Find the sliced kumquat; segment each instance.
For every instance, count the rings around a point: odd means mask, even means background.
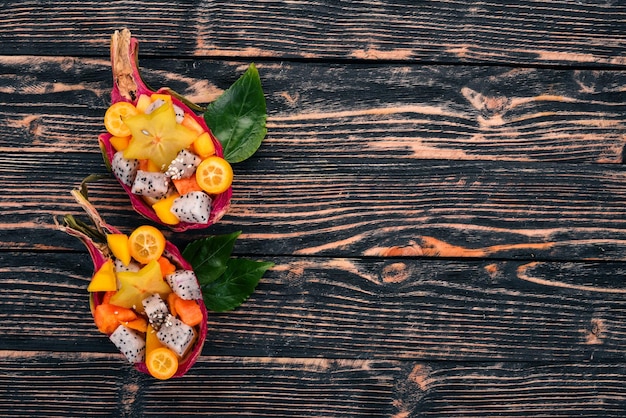
[[[131,136],[130,128],[124,123],[124,118],[136,115],[139,113],[135,106],[128,102],[116,102],[107,109],[104,118],[104,124],[106,129],[111,135],[121,137]]]
[[[146,365],[149,372],[152,376],[158,379],[165,380],[171,378],[176,372],[178,368],[178,359],[175,353],[171,350],[165,347],[159,347],[148,352],[146,356]]]
[[[163,253],[166,241],[163,234],[156,228],[150,225],[142,225],[134,230],[129,237],[129,250],[132,258],[143,264],[147,264],[151,261],[158,260]]]
[[[196,179],[199,186],[206,192],[210,194],[219,194],[224,192],[231,186],[233,178],[233,171],[231,165],[223,158],[216,156],[210,156],[202,161],[196,170]]]

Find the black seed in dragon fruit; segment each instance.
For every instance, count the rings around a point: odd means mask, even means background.
[[[170,210],[179,220],[185,222],[202,224],[208,222],[211,209],[211,205],[212,201],[209,195],[200,191],[193,191],[174,199],[173,203]]]
[[[169,165],[165,173],[166,176],[176,179],[188,178],[195,173],[197,166],[201,163],[202,159],[192,152],[186,149],[183,149],[178,153],[176,157]]]
[[[169,188],[169,182],[164,173],[158,172],[153,172],[138,170],[134,181],[132,184],[131,193],[158,199],[162,198],[167,195]]]
[[[142,304],[146,315],[150,324],[152,325],[154,329],[158,330],[166,319],[169,314],[168,306],[167,306],[158,293],[150,296],[142,300]]]
[[[138,160],[134,159],[128,159],[124,158],[122,150],[115,153],[113,158],[111,162],[111,169],[114,175],[124,184],[130,187],[133,183],[135,179],[139,164]]]
[[[195,335],[193,328],[171,315],[168,315],[165,321],[157,333],[157,337],[159,341],[176,353],[179,357],[183,357],[185,353],[194,341]]]
[[[148,106],[145,111],[146,114],[149,114],[153,112],[160,107],[165,104],[165,100],[161,99],[157,99]]]
[[[138,363],[144,361],[145,351],[145,339],[138,332],[123,325],[119,325],[113,333],[109,337],[112,342],[127,359],[131,363]]]
[[[176,116],[176,122],[178,123],[182,123],[183,120],[185,115],[185,111],[180,107],[175,104],[173,104],[173,108]]]
[[[115,272],[125,272],[123,271],[138,272],[141,268],[141,266],[136,262],[131,260],[131,261],[128,265],[124,265],[122,261],[118,259],[114,259],[114,268]]]
[[[174,293],[182,299],[189,300],[195,300],[202,299],[202,294],[195,274],[193,270],[178,270],[166,276],[165,279]]]

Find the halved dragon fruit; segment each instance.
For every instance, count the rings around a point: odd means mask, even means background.
[[[203,118],[198,116],[192,109],[195,105],[166,88],[155,91],[149,89],[142,79],[138,67],[138,42],[136,38],[131,37],[130,31],[125,29],[120,31],[115,31],[111,39],[111,61],[114,85],[111,94],[112,105],[123,101],[137,106],[142,96],[152,96],[157,93],[168,100],[158,99],[149,105],[147,114],[155,114],[165,107],[163,103],[171,101],[177,123],[184,123],[183,119],[188,119],[189,123],[184,126],[194,126],[195,134],[207,136],[212,144],[209,148],[214,149],[214,156],[223,157],[223,150],[221,145],[211,132]],[[119,157],[115,158],[117,151],[112,141],[115,137],[109,132],[99,135],[100,146],[108,166],[112,166],[112,172],[128,195],[135,211],[154,222],[164,225],[177,232],[193,229],[206,228],[220,220],[228,210],[232,194],[232,188],[228,187],[225,191],[211,196],[211,206],[207,221],[197,222],[182,220],[175,224],[167,223],[159,217],[151,205],[154,204],[154,199],[146,198],[134,193],[132,189],[135,175],[137,168],[134,162],[128,164]],[[162,166],[157,168],[166,171],[174,156]]]
[[[88,250],[93,262],[94,272],[99,271],[105,263],[114,257],[107,243],[106,234],[120,234],[119,230],[104,221],[80,190],[76,189],[71,192],[75,199],[87,213],[93,225],[89,225],[69,215],[65,216],[63,225],[57,222],[57,228],[81,240]],[[138,337],[139,333],[120,326],[109,336],[114,343],[120,346],[120,350],[135,367],[138,371],[149,374],[148,368],[143,360],[135,361],[143,358],[142,351],[142,343]],[[186,374],[197,360],[201,352],[207,333],[207,309],[201,297],[196,300],[201,310],[203,319],[194,331],[197,335],[187,353],[180,359],[177,371],[173,377],[180,377]],[[176,246],[167,240],[163,254],[177,269],[186,270],[192,270],[192,266],[184,259]],[[98,306],[106,303],[106,291],[90,292],[90,303],[92,315]],[[170,342],[181,347],[187,345],[188,339],[185,335],[181,342]],[[125,267],[120,265],[115,267],[121,269]]]

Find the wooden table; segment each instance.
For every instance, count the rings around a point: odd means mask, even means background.
[[[418,417],[626,417],[626,177],[622,163],[626,136],[626,5],[620,1],[408,1],[126,1],[0,1],[0,286],[0,416],[85,416]],[[274,262],[251,298],[235,312],[209,315],[209,336],[200,360],[185,378],[161,382],[135,372],[92,323],[86,287],[92,273],[91,259],[78,241],[55,229],[54,216],[82,213],[68,192],[90,173],[106,173],[97,143],[112,84],[109,61],[109,35],[127,26],[140,41],[140,66],[149,85],[171,87],[200,103],[209,103],[241,75],[250,62],[258,64],[268,104],[268,136],[255,157],[236,165],[232,208],[219,224],[205,231],[166,235],[180,246],[205,235],[243,231],[235,249],[237,255]],[[127,197],[111,177],[91,186],[91,197],[105,219],[125,231],[145,222],[130,210]]]

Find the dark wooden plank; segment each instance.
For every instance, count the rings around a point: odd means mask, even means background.
[[[479,258],[625,260],[626,179],[620,166],[477,162],[370,160],[311,157],[307,159],[286,156],[281,159],[251,159],[235,168],[234,195],[229,213],[214,227],[172,238],[181,244],[205,234],[243,230],[241,252],[263,255],[402,256]],[[68,192],[90,173],[105,173],[100,154],[63,153],[5,153],[0,156],[0,215],[4,221],[0,228],[0,249],[80,249],[80,244],[55,230],[53,216],[83,213]],[[130,208],[127,197],[115,181],[107,178],[92,186],[92,200],[110,223],[128,230],[143,222]]]
[[[523,0],[503,3],[498,2],[442,0],[425,2],[403,1],[330,2],[242,1],[235,6],[224,1],[174,3],[161,1],[134,1],[112,4],[95,1],[42,2],[22,0],[0,3],[0,37],[3,41],[0,54],[67,55],[107,56],[109,36],[114,29],[127,26],[143,39],[146,53],[174,55],[258,57],[301,59],[391,60],[425,62],[448,62],[586,65],[610,65],[623,66],[626,62],[623,45],[626,31],[626,6],[618,2],[600,2],[565,0],[557,2]]]
[[[626,71],[560,71],[549,69],[513,69],[502,67],[359,65],[292,64],[267,62],[258,64],[268,102],[268,136],[258,155],[266,159],[288,155],[366,158],[545,161],[621,163],[626,133],[626,104],[623,93]],[[112,83],[108,61],[65,58],[13,57],[0,57],[0,72],[6,74],[0,82],[0,102],[7,104],[0,109],[0,128],[5,133],[0,140],[0,150],[80,151],[97,149],[96,136],[103,130],[102,119],[109,102],[109,93]],[[147,83],[156,86],[167,85],[201,103],[211,102],[244,71],[247,63],[181,60],[143,60]]]
[[[139,416],[300,417],[387,417],[392,418],[453,416],[457,417],[528,416],[555,417],[621,417],[626,406],[623,390],[626,369],[623,364],[572,363],[552,364],[498,363],[440,363],[361,359],[339,360],[316,358],[201,357],[185,378],[160,382],[137,373],[114,356],[98,354],[72,354],[53,352],[5,352],[0,352],[0,392],[12,395],[0,399],[0,415],[8,417],[28,416],[65,417],[102,416],[131,417]]]
[[[454,361],[582,361],[597,360],[624,361],[626,350],[626,287],[611,278],[625,275],[624,263],[549,263],[419,260],[363,260],[344,258],[296,258],[272,257],[277,266],[267,273],[251,298],[235,312],[209,315],[209,334],[203,354],[219,356],[361,358]],[[0,253],[0,283],[3,289],[3,302],[0,306],[0,350],[12,350],[116,353],[116,349],[93,325],[89,311],[86,287],[93,270],[86,253],[9,253]]]
[[[445,364],[416,364],[408,375],[407,386],[402,394],[399,411],[394,417],[502,417],[571,417],[575,416],[596,417],[621,417],[626,409],[626,399],[621,381],[624,364],[597,364],[593,363],[571,364],[513,364],[509,363],[493,364]]]

